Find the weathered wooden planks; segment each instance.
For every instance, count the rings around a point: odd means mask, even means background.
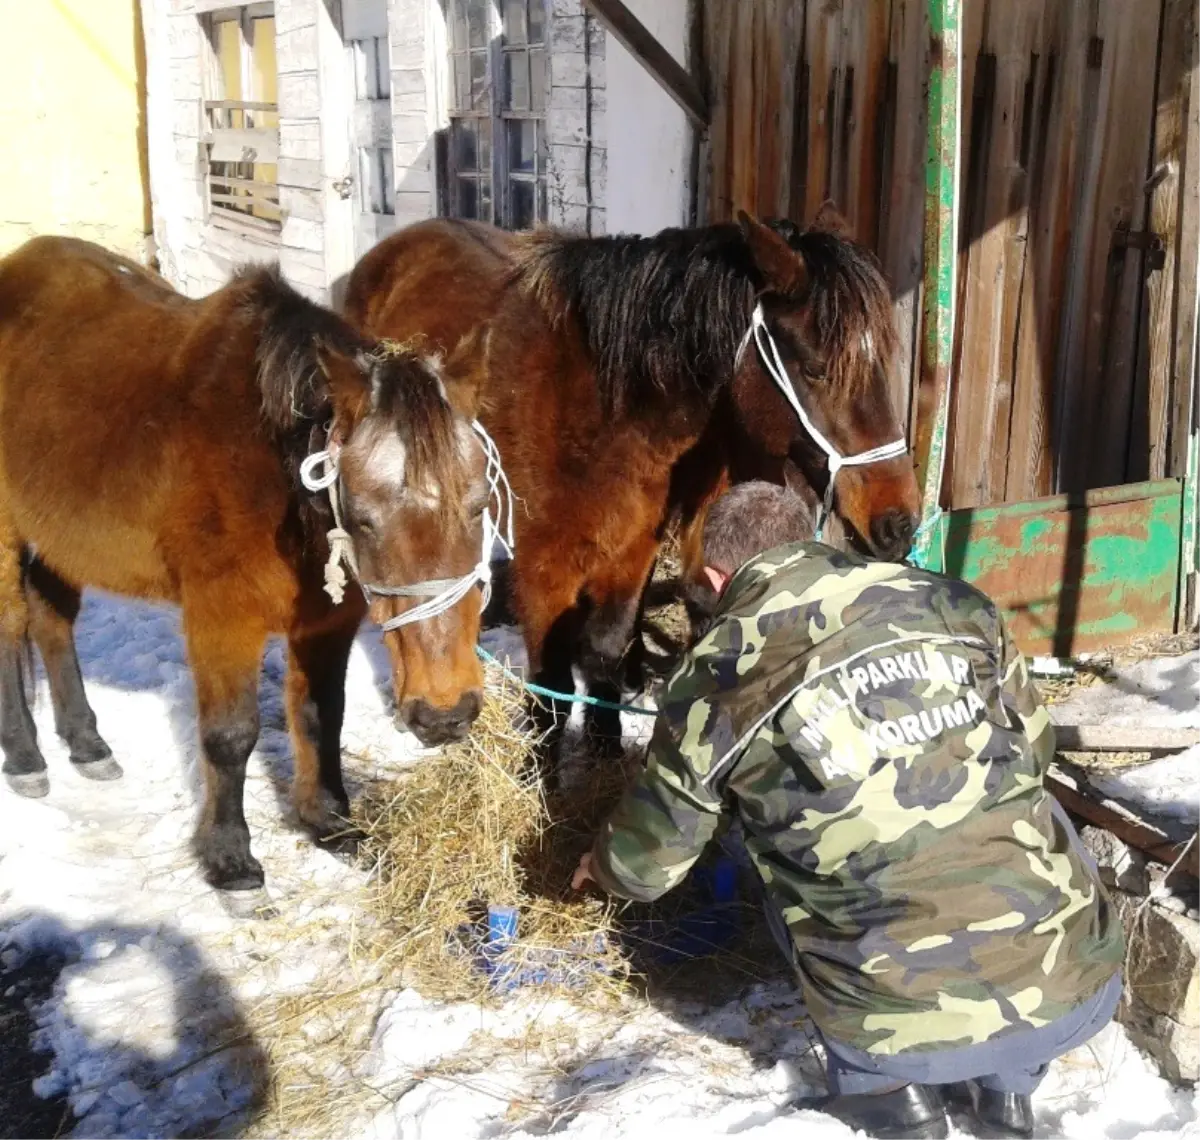
[[[737,0],[710,0],[704,6],[704,42],[712,118],[710,171],[707,185],[708,221],[729,220],[740,208],[764,216],[787,216],[801,222],[812,217],[831,196],[860,239],[878,251],[895,290],[897,327],[904,347],[892,392],[902,421],[909,422],[921,269],[924,168],[924,75],[929,48],[924,0]]]
[[[957,343],[951,453],[942,505],[959,508],[991,505],[1183,473],[1190,411],[1197,249],[1200,244],[1200,94],[1194,0],[972,0],[962,6],[962,162]],[[831,196],[864,242],[876,249],[893,286],[897,327],[905,347],[892,381],[895,401],[913,439],[919,407],[913,379],[920,313],[926,88],[931,59],[926,0],[706,0],[702,13],[712,121],[708,218],[726,220],[741,209],[803,221]],[[1166,263],[1154,270],[1138,234],[1148,228],[1163,237]]]

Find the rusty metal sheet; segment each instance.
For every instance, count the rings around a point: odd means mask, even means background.
[[[996,507],[951,512],[941,519],[940,554],[931,567],[973,583],[1001,605],[1018,645],[1027,653],[1066,656],[1115,645],[1149,633],[1171,632],[1175,624],[1180,566],[1183,484],[1174,479],[1052,497]]]

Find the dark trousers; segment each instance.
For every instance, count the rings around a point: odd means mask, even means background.
[[[869,1054],[817,1031],[825,1048],[827,1077],[830,1092],[839,1096],[883,1091],[900,1083],[935,1085],[975,1080],[985,1087],[1002,1092],[1030,1095],[1042,1080],[1051,1061],[1090,1040],[1113,1019],[1123,988],[1119,972],[1100,990],[1069,1013],[1044,1026],[1017,1031],[993,1040],[950,1049],[894,1055]],[[788,960],[798,967],[796,950],[781,914],[768,900],[765,908],[771,931]]]

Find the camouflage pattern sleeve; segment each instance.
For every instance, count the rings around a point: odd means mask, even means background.
[[[638,901],[652,901],[681,883],[710,840],[722,832],[732,819],[732,807],[724,802],[722,791],[704,780],[714,749],[712,726],[721,717],[718,703],[710,698],[708,681],[711,677],[705,658],[693,651],[669,681],[643,772],[627,791],[599,833],[593,849],[593,877],[601,888],[615,896]]]
[[[1014,718],[1029,742],[1037,774],[1044,777],[1055,755],[1055,733],[1047,711],[1029,674],[1026,659],[1013,641],[1004,621],[1000,617],[1001,663],[1001,698],[1010,718]]]

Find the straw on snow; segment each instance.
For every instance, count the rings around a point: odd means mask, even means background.
[[[491,670],[488,697],[469,739],[423,761],[402,778],[365,795],[355,821],[366,837],[364,849],[373,869],[371,951],[396,968],[425,995],[447,999],[484,998],[489,992],[489,976],[478,968],[477,951],[488,905],[518,909],[518,942],[504,953],[508,971],[546,967],[577,996],[621,993],[631,971],[612,934],[613,904],[570,891],[570,875],[599,823],[626,783],[626,771],[619,762],[593,761],[563,790],[548,794],[534,757],[537,741],[530,728],[518,686]]]

